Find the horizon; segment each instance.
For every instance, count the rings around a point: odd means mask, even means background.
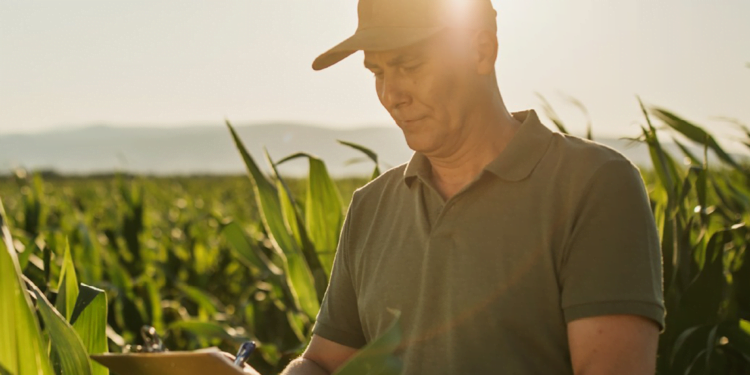
[[[74,130],[60,129],[38,134],[0,135],[0,174],[8,174],[18,168],[34,171],[53,171],[61,175],[77,175],[106,174],[116,171],[140,175],[178,176],[193,175],[221,175],[242,173],[244,169],[226,128],[207,126],[189,128],[131,127],[99,127]],[[316,156],[325,161],[332,176],[369,175],[372,167],[370,162],[350,164],[353,159],[361,159],[362,154],[336,142],[343,140],[367,147],[377,154],[384,171],[408,161],[414,152],[408,147],[400,130],[395,127],[376,127],[357,129],[320,128],[298,124],[247,126],[235,124],[235,128],[251,155],[260,156],[267,152],[273,161],[302,151]],[[595,140],[618,151],[632,162],[647,169],[651,169],[651,159],[647,146],[641,142],[633,142],[624,137],[608,137],[599,135]],[[286,164],[279,172],[288,175],[304,176],[309,172],[307,163],[301,159]],[[745,147],[736,149],[725,145],[724,149],[743,162],[750,160],[750,154]],[[670,137],[663,137],[661,142],[667,151],[679,158],[682,153]],[[688,147],[694,155],[702,155],[703,147],[687,142]],[[709,155],[709,165],[720,162],[712,151]],[[270,173],[264,162],[260,168]]]
[[[226,123],[223,121],[216,123],[204,122],[168,124],[126,123],[96,123],[76,125],[64,125],[53,128],[36,129],[29,131],[22,131],[10,133],[0,133],[0,137],[9,136],[54,134],[52,133],[83,131],[89,129],[99,128],[114,129],[143,129],[166,130],[176,130],[192,128],[217,128],[226,129]],[[238,122],[230,121],[233,127],[278,126],[298,126],[340,131],[355,131],[360,130],[397,128],[395,125],[383,124],[363,124],[345,128],[329,126],[323,124],[295,122],[280,120],[274,120],[266,122]]]
[[[227,127],[224,122],[211,124],[205,121],[205,123],[177,124],[170,126],[142,124],[102,124],[74,125],[49,129],[41,129],[27,132],[5,133],[0,133],[0,140],[7,137],[14,137],[18,136],[27,137],[83,132],[94,129],[131,130],[144,130],[173,131],[188,129],[214,129],[223,131]],[[378,124],[368,125],[364,124],[359,126],[347,128],[334,127],[323,124],[306,123],[278,120],[274,121],[251,123],[231,122],[232,126],[238,129],[253,127],[263,127],[282,126],[318,129],[329,131],[355,132],[380,129],[384,130],[401,131],[396,125]],[[743,138],[731,139],[724,136],[717,139],[726,150],[738,156],[750,157],[750,150],[743,142]],[[594,125],[593,129],[594,141],[607,141],[626,140],[640,135],[640,133],[630,134],[599,133]],[[660,142],[664,144],[675,145],[674,136],[681,138],[679,134],[671,134],[673,137],[661,137]],[[544,114],[540,113],[544,125],[554,131],[559,131]],[[570,135],[585,139],[585,134],[571,132]],[[570,127],[578,130],[575,126]],[[711,131],[713,129],[705,129]]]
[[[51,128],[33,129],[26,131],[22,131],[4,133],[0,132],[0,137],[23,136],[34,136],[50,134],[75,132],[101,128],[105,129],[150,130],[175,130],[201,128],[210,129],[225,129],[227,124],[223,121],[217,122],[191,122],[171,124],[123,123],[99,123],[63,125]],[[369,124],[356,124],[350,127],[340,127],[328,125],[323,123],[299,122],[280,120],[272,120],[261,122],[236,122],[229,120],[233,127],[253,127],[284,126],[303,127],[339,131],[352,131],[378,129],[401,130],[394,124],[377,123]],[[593,130],[595,138],[613,139],[633,136],[633,134],[619,134],[598,132],[594,124]],[[543,124],[554,131],[559,131],[541,110],[536,109]],[[570,135],[584,138],[586,134],[580,133],[571,133]],[[575,125],[570,127],[579,130]]]

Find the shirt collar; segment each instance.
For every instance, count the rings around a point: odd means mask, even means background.
[[[522,123],[514,136],[498,157],[485,166],[484,170],[492,173],[504,180],[512,182],[521,181],[530,175],[545,153],[552,137],[552,132],[540,122],[534,109],[510,113],[513,117]],[[415,176],[425,180],[431,173],[431,166],[427,157],[419,152],[414,152],[404,171],[404,180],[408,187]]]

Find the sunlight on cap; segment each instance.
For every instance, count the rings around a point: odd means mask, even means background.
[[[497,13],[494,8],[490,0],[443,0],[444,6],[446,24],[458,28],[483,29],[497,31],[496,17]]]
[[[472,21],[474,13],[476,12],[476,0],[445,0],[446,4],[448,21],[451,26],[458,27],[470,27],[474,26]]]
[[[446,9],[448,20],[448,24],[454,27],[473,27],[472,16],[475,0],[445,0],[446,4]]]

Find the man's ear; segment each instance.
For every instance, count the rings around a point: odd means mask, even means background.
[[[477,56],[477,73],[481,75],[490,75],[494,70],[498,52],[498,41],[496,35],[486,30],[480,30],[475,37]]]

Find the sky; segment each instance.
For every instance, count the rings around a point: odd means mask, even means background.
[[[99,124],[173,126],[203,124],[221,126],[225,117],[238,124],[292,122],[343,128],[370,126],[395,126],[376,98],[373,76],[363,68],[361,52],[320,73],[310,69],[313,58],[355,32],[357,1],[351,0],[76,1],[39,0],[33,1],[0,0],[0,134],[33,132]],[[737,134],[721,117],[731,117],[750,125],[750,0],[640,0],[618,1],[586,0],[493,0],[498,16],[499,55],[497,65],[499,86],[509,110],[542,109],[538,93],[549,100],[574,133],[583,134],[586,117],[565,98],[572,96],[585,105],[593,122],[595,135],[635,135],[642,120],[636,98],[671,110],[725,137]]]

